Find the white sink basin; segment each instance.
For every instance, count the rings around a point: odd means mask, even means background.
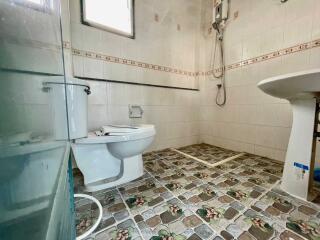
[[[291,104],[293,112],[293,121],[292,128],[287,151],[284,169],[281,185],[282,189],[292,195],[305,200],[310,200],[312,197],[313,175],[315,158],[314,154],[316,145],[316,138],[313,134],[317,131],[316,127],[318,123],[317,102],[320,97],[320,68],[311,70],[288,74],[270,78],[262,81],[257,86],[264,92],[272,96],[289,100]]]
[[[313,98],[320,95],[320,69],[314,69],[310,70],[293,73],[278,76],[266,79],[258,83],[258,87],[264,92],[270,95],[278,98],[282,98],[290,100],[290,99],[303,98]]]

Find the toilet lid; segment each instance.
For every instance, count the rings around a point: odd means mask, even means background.
[[[105,126],[102,126],[100,129],[101,135],[104,136],[120,136],[129,134],[133,133],[137,133],[144,132],[154,129],[154,126],[152,125],[140,125],[136,126],[120,125],[109,125]],[[98,136],[100,135],[98,134],[97,134]]]
[[[88,137],[75,140],[75,143],[86,144],[104,143],[113,142],[127,141],[140,139],[149,137],[154,136],[156,132],[154,126],[155,125],[139,125],[137,126],[128,128],[122,127],[112,126],[114,127],[113,131],[106,135],[97,136],[97,134],[92,132],[88,134]]]
[[[96,132],[98,136],[103,135],[101,136],[110,135],[108,136],[122,135],[134,132],[141,132],[141,130],[145,130],[146,127],[140,126],[141,127],[136,126],[120,125],[105,125],[107,126],[102,126],[99,131]]]

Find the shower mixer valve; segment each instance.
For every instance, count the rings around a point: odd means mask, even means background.
[[[217,30],[218,32],[224,27],[224,23],[228,18],[229,6],[229,0],[220,0],[220,2],[214,6],[213,7],[212,24],[213,28]]]

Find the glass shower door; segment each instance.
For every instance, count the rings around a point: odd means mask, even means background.
[[[68,168],[70,147],[68,141],[68,131],[65,98],[65,84],[60,21],[60,0],[0,0],[0,240],[30,239],[34,240],[51,239],[61,239],[66,240],[74,238],[74,219],[71,201],[72,197]],[[64,101],[57,107],[54,100],[52,92],[45,83],[50,81],[59,83]]]

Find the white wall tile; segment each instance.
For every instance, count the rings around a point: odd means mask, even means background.
[[[102,104],[106,105],[107,103],[107,83],[102,81],[89,81],[88,83],[91,89],[91,93],[88,97],[88,102],[89,106],[92,104]]]
[[[193,72],[197,70],[196,65],[195,53],[199,52],[198,38],[201,34],[200,22],[202,2],[209,0],[202,0],[197,3],[191,0],[178,0],[174,3],[169,0],[164,0],[159,6],[147,1],[141,1],[135,4],[135,38],[133,39],[121,36],[93,27],[81,24],[80,19],[80,1],[70,0],[71,36],[72,47],[82,50],[94,52],[123,58],[185,70]],[[100,60],[93,60],[89,58],[83,58],[83,65],[84,69],[82,73],[78,68],[74,70],[79,76],[95,78],[100,78],[131,82],[140,82],[152,84],[169,85],[180,87],[191,87],[195,85],[195,78],[186,76],[181,74],[167,73],[146,69],[139,69],[126,65],[111,63],[107,66]],[[155,22],[155,14],[159,15],[159,21]],[[181,25],[181,30],[177,31],[177,24]]]
[[[284,27],[284,46],[288,47],[291,46],[298,44],[296,43],[301,43],[306,42],[311,40],[312,28],[312,17],[308,16],[309,15],[305,16],[301,15],[302,17],[297,18],[291,21],[286,23]]]
[[[97,83],[92,89],[96,91],[89,103],[89,123],[92,130],[102,124],[111,123],[125,124],[144,123],[155,124],[158,132],[155,141],[149,150],[170,147],[177,147],[201,141],[240,151],[244,151],[283,160],[289,136],[292,119],[291,108],[287,101],[268,96],[258,89],[256,84],[263,79],[281,74],[320,66],[319,47],[310,50],[284,56],[226,72],[227,94],[227,105],[222,108],[215,106],[216,84],[220,81],[209,76],[193,79],[174,74],[157,72],[139,68],[133,69],[129,67],[111,63],[84,62],[82,57],[73,57],[73,70],[76,75],[92,76],[115,80],[153,83],[172,84],[184,87],[191,87],[199,84],[201,91],[197,92],[108,83],[100,85]],[[174,66],[196,70],[209,70],[212,42],[215,35],[207,32],[210,25],[211,13],[209,0],[201,0],[202,8],[197,6],[198,1],[158,1],[152,2],[144,0],[137,1],[136,18],[136,40],[126,39],[107,32],[100,32],[80,24],[78,1],[71,0],[71,30],[73,47],[97,50],[110,55],[121,56],[168,66]],[[227,64],[257,56],[305,41],[320,38],[319,12],[320,4],[315,0],[291,0],[284,4],[278,1],[232,0],[231,5],[231,18],[225,30],[225,55]],[[128,119],[128,104],[140,104],[145,112],[142,119]],[[183,13],[182,3],[194,13],[199,13],[199,18],[192,18]],[[176,32],[176,20],[180,23],[182,28],[181,32]],[[239,17],[233,21],[233,11],[239,11]],[[159,14],[159,22],[154,22],[154,14]],[[200,31],[194,32],[195,26],[199,26]],[[90,36],[85,35],[90,32]]]
[[[107,105],[99,104],[90,104],[88,107],[88,125],[89,131],[93,131],[99,129],[100,127],[109,123],[110,116],[108,116],[107,111]]]

